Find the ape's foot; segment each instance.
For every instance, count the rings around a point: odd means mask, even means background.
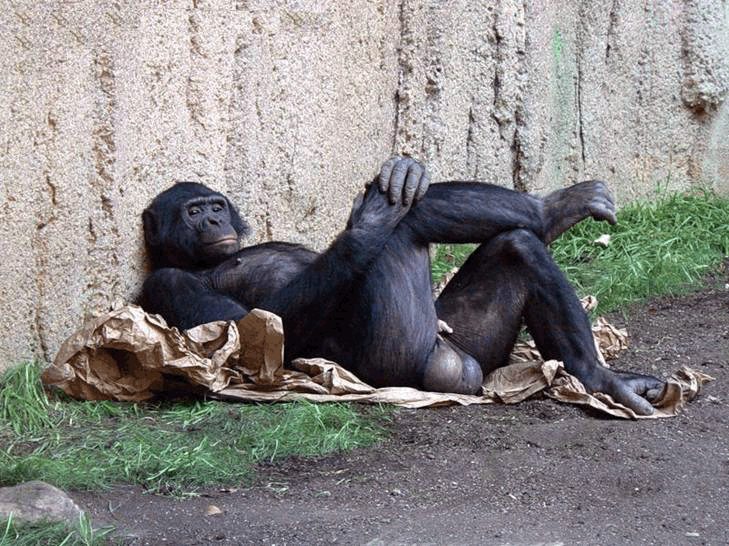
[[[606,185],[600,181],[587,181],[551,193],[543,199],[544,223],[544,243],[549,244],[575,224],[588,217],[592,217],[597,220],[604,220],[612,224],[616,224],[615,207]]]
[[[594,370],[589,379],[581,381],[590,392],[602,392],[609,395],[617,402],[631,409],[638,415],[651,415],[655,411],[651,403],[661,397],[666,386],[665,382],[651,376],[637,374],[617,372],[600,366]]]

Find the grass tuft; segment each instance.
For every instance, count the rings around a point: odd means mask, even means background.
[[[109,543],[107,539],[114,528],[93,529],[88,516],[83,515],[76,526],[70,526],[64,523],[50,523],[44,522],[32,524],[26,523],[21,524],[14,521],[12,517],[4,522],[0,522],[0,546],[31,546],[46,545],[75,546],[103,546]]]
[[[693,194],[674,194],[662,197],[651,203],[640,202],[627,206],[618,213],[618,224],[614,226],[589,220],[580,224],[565,234],[552,245],[552,252],[557,262],[581,295],[591,294],[597,296],[599,303],[598,312],[605,312],[622,307],[629,302],[644,300],[653,296],[682,293],[712,272],[729,256],[729,199],[702,192]],[[607,248],[593,242],[603,234],[609,234],[611,238]]]
[[[49,403],[40,381],[41,368],[37,366],[19,366],[6,371],[0,378],[0,435],[3,425],[10,428],[17,434],[26,433],[30,434],[47,429],[51,424],[48,412]]]
[[[48,399],[40,387],[37,366],[25,365],[12,368],[0,377],[0,399],[13,398],[13,411],[3,411],[0,423],[0,485],[10,485],[36,479],[43,480],[63,489],[102,489],[118,484],[138,484],[153,492],[180,496],[193,493],[199,488],[215,484],[237,484],[249,480],[254,464],[263,461],[273,461],[291,455],[307,456],[351,449],[375,443],[385,435],[385,429],[375,419],[361,415],[352,404],[317,405],[306,401],[267,406],[200,401],[196,402],[153,404],[126,404],[107,402],[79,402],[54,394]],[[17,416],[28,415],[38,416],[41,410],[47,413],[32,427],[16,427]],[[34,384],[23,386],[22,397],[8,394],[19,387],[17,378],[26,378]]]
[[[635,202],[618,211],[618,224],[614,226],[588,219],[574,227],[552,244],[551,250],[555,260],[580,295],[593,295],[598,298],[599,306],[596,312],[602,313],[619,308],[630,302],[645,300],[652,296],[682,293],[713,271],[729,256],[729,199],[707,192],[665,195],[652,202]],[[437,280],[454,267],[461,266],[476,245],[438,245],[433,266],[433,278]],[[602,234],[610,234],[611,240],[607,247],[594,243]]]

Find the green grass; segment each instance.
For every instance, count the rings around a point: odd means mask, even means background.
[[[706,191],[690,194],[663,195],[653,202],[639,202],[627,206],[618,212],[618,224],[612,227],[606,223],[587,220],[573,228],[552,244],[551,250],[556,261],[581,296],[594,294],[600,302],[596,312],[605,312],[620,308],[629,302],[640,301],[652,296],[679,293],[689,289],[708,274],[717,270],[719,265],[729,256],[729,200]],[[433,279],[439,279],[447,271],[462,264],[475,245],[439,245],[433,265]],[[603,234],[611,235],[610,243],[606,248],[592,242]]]
[[[12,368],[0,377],[0,486],[40,479],[64,489],[98,489],[120,484],[139,484],[152,492],[179,495],[191,494],[203,486],[244,483],[250,478],[256,463],[275,460],[292,455],[311,456],[371,445],[383,437],[386,431],[378,422],[387,417],[387,409],[372,407],[366,417],[350,404],[316,404],[305,402],[259,405],[196,401],[161,404],[127,404],[107,402],[78,402],[59,395],[47,395],[41,388],[38,365],[25,365]]]
[[[88,517],[84,516],[80,520],[77,525],[73,526],[63,523],[16,524],[12,519],[0,523],[0,546],[104,546],[110,543],[108,535],[112,532],[112,528],[97,530],[92,528]]]
[[[27,366],[19,366],[7,370],[0,379],[0,439],[4,428],[10,429],[17,435],[47,428],[51,425],[45,393],[39,387],[39,371],[37,367]]]
[[[431,272],[433,280],[437,282],[454,269],[462,265],[477,246],[476,244],[440,244],[435,246],[435,255],[432,260],[431,265]]]

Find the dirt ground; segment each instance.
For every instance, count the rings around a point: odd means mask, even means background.
[[[615,324],[628,329],[632,346],[612,366],[663,376],[686,364],[716,377],[698,400],[688,405],[679,417],[659,420],[625,421],[608,418],[547,399],[532,399],[513,406],[481,406],[395,411],[389,439],[376,447],[313,459],[295,459],[262,467],[253,486],[211,490],[199,497],[182,500],[144,494],[136,486],[107,492],[79,492],[71,494],[90,514],[96,527],[111,523],[130,545],[227,545],[240,544],[283,545],[344,544],[364,545],[451,544],[522,545],[566,544],[607,545],[620,544],[729,545],[729,289],[720,283],[693,295],[655,300],[609,318]]]

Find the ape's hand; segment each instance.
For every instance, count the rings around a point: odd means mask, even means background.
[[[544,243],[549,244],[575,224],[588,217],[592,217],[597,220],[604,220],[611,224],[616,224],[615,206],[605,183],[598,181],[587,181],[551,193],[543,199]]]
[[[430,185],[430,179],[422,165],[410,158],[394,157],[384,163],[379,174],[372,183],[368,185],[366,192],[355,199],[347,227],[367,231],[372,234],[380,230],[387,236],[409,210],[413,204],[422,198]]]
[[[413,159],[405,157],[394,157],[383,164],[377,180],[377,185],[381,193],[388,195],[389,200],[392,205],[400,202],[404,205],[409,206],[423,198],[430,184],[430,178],[424,167]]]
[[[593,371],[588,380],[582,379],[583,383],[589,392],[602,392],[609,395],[617,402],[631,409],[638,415],[651,415],[654,410],[651,402],[658,400],[665,390],[665,382],[651,376],[628,373],[621,373],[600,366]]]

